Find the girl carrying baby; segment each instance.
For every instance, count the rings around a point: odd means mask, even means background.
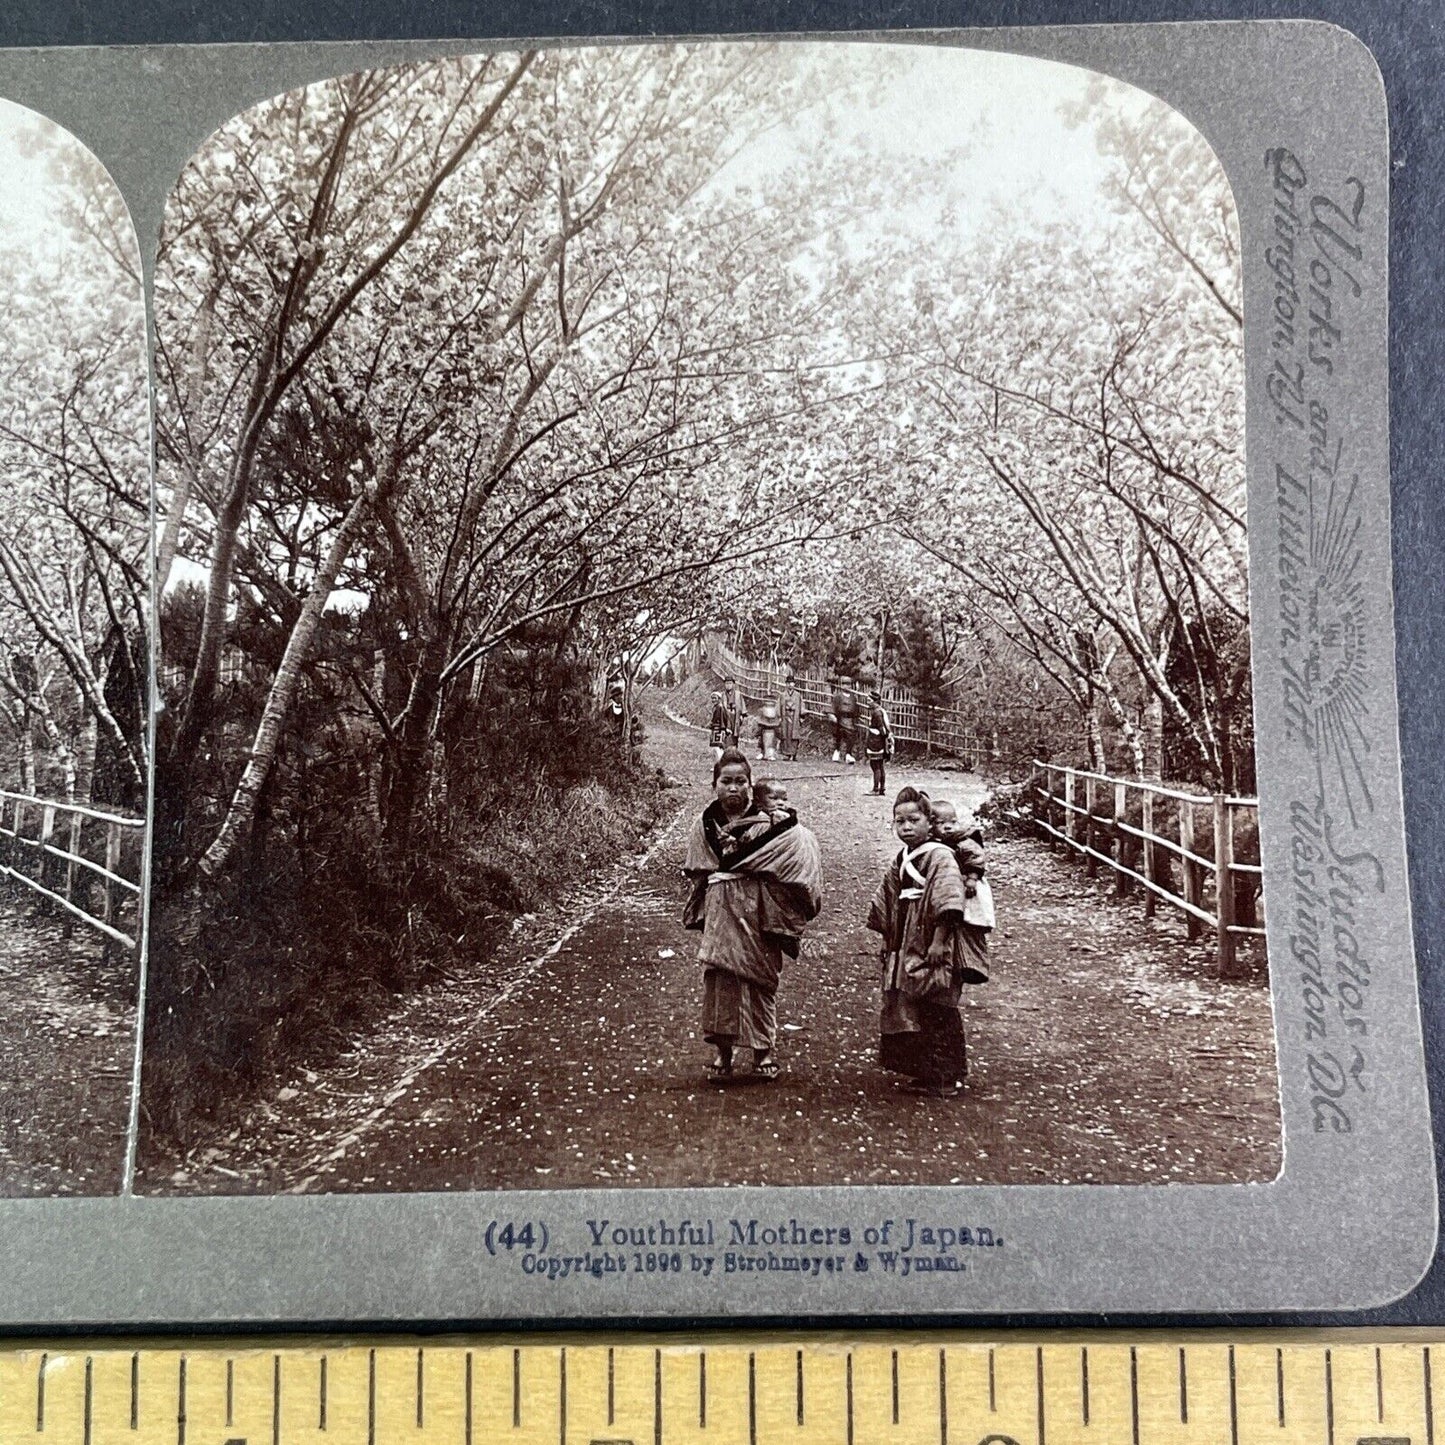
[[[725,749],[713,767],[714,798],[693,825],[683,867],[693,887],[683,922],[703,934],[698,958],[704,969],[703,1036],[717,1050],[708,1075],[721,1081],[732,1077],[736,1049],[751,1050],[754,1077],[776,1079],[776,997],[785,957],[797,958],[801,935],[821,906],[822,874],[817,840],[780,798],[762,808],[754,797],[750,762],[739,750]]]
[[[880,1062],[884,1068],[905,1076],[907,1090],[940,1097],[962,1081],[966,1072],[965,1038],[959,1003],[962,983],[987,981],[964,944],[965,882],[953,850],[933,838],[931,808],[927,794],[907,786],[897,794],[893,810],[894,831],[902,847],[888,867],[872,901],[867,927],[881,936],[882,1006],[880,1024]]]

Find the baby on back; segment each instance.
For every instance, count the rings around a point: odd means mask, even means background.
[[[937,800],[932,803],[932,836],[951,850],[954,854],[964,877],[967,895],[973,896],[977,882],[986,873],[982,828],[970,812],[961,814],[951,801]]]
[[[752,804],[747,814],[729,826],[728,831],[737,845],[754,845],[795,825],[797,821],[797,812],[789,803],[786,782],[771,778],[760,778],[754,783],[752,791]]]

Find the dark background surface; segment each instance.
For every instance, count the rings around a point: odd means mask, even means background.
[[[658,0],[627,4],[596,0],[501,0],[485,5],[452,0],[74,0],[6,0],[0,7],[0,46],[739,33],[1255,18],[1313,18],[1348,27],[1372,49],[1384,75],[1389,100],[1392,160],[1391,281],[1391,440],[1397,651],[1409,865],[1438,1158],[1445,1158],[1445,916],[1440,881],[1445,874],[1445,635],[1445,500],[1437,482],[1445,436],[1440,395],[1445,328],[1440,325],[1445,275],[1445,6],[1435,0],[1286,4],[1254,0],[976,0],[973,4],[922,0]],[[1215,1325],[1445,1325],[1445,1258],[1440,1255],[1416,1292],[1390,1308],[1364,1313],[1213,1318]],[[1207,1323],[1197,1318],[1009,1317],[1011,1325],[1174,1325]],[[1369,1218],[1319,1220],[1319,1229],[1370,1231]],[[957,1323],[986,1328],[993,1320],[968,1316]]]

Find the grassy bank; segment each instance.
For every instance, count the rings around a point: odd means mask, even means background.
[[[519,916],[533,912],[638,846],[659,818],[663,805],[656,775],[617,767],[581,781],[551,782],[545,772],[520,783],[506,799],[452,813],[448,832],[423,834],[403,858],[389,857],[362,833],[334,842],[317,875],[304,880],[285,866],[252,866],[234,882],[157,897],[154,909],[143,1087],[144,1121],[143,1158],[182,1154],[243,1110],[262,1087],[300,1062],[323,1063],[383,1016],[398,997],[447,974],[485,974],[490,959]]]

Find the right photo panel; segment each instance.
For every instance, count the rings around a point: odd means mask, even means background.
[[[1228,1184],[1274,1180],[1283,1153],[1255,794],[1240,254],[1234,196],[1213,151],[1185,117],[1141,91],[1078,67],[981,51],[866,44],[702,42],[495,53],[356,72],[271,98],[210,135],[170,194],[155,272],[158,665],[151,935],[137,1189],[162,1194],[866,1184]]]

